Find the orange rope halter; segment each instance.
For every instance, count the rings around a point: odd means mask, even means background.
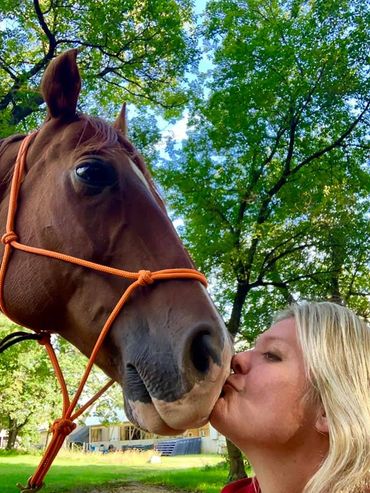
[[[62,417],[54,422],[51,429],[53,433],[52,439],[48,446],[42,459],[34,475],[29,479],[26,487],[18,486],[23,493],[37,491],[44,485],[43,480],[66,437],[76,426],[74,420],[79,416],[107,389],[115,382],[111,379],[105,386],[77,411],[73,413],[82,392],[99,350],[113,322],[130,296],[137,287],[151,284],[157,280],[180,279],[194,279],[200,281],[203,285],[208,286],[205,276],[194,269],[168,269],[151,272],[147,270],[141,270],[137,272],[130,272],[106,266],[53,251],[33,247],[20,243],[14,229],[18,198],[25,167],[27,151],[31,142],[37,134],[37,130],[25,137],[21,144],[16,160],[11,187],[6,227],[6,231],[1,240],[4,245],[4,254],[0,269],[0,307],[2,312],[8,316],[5,306],[4,297],[4,287],[6,271],[9,263],[12,248],[25,252],[57,259],[101,272],[114,275],[134,281],[121,296],[105,323],[92,351],[87,365],[78,388],[72,400],[70,399],[65,381],[55,353],[50,341],[50,332],[41,332],[44,336],[39,342],[45,346],[52,364],[63,395],[63,410]]]

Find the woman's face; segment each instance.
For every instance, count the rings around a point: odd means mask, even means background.
[[[298,343],[294,318],[290,318],[278,322],[258,338],[254,349],[237,354],[233,357],[232,366],[233,372],[225,383],[222,395],[217,402],[211,416],[211,424],[245,452],[252,446],[285,447],[297,445],[308,438],[308,434],[314,431],[319,410],[306,396],[309,385],[305,374],[302,351]]]

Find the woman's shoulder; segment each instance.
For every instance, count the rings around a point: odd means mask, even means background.
[[[221,493],[259,493],[260,491],[256,478],[244,478],[246,479],[239,480],[229,484],[222,489]]]

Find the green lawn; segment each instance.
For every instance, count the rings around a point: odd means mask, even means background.
[[[46,486],[42,489],[42,493],[81,493],[87,491],[94,486],[110,483],[118,485],[128,481],[140,481],[152,484],[161,484],[193,492],[208,493],[219,493],[227,477],[227,469],[220,456],[212,455],[201,455],[166,457],[161,457],[161,464],[148,463],[149,456],[145,453],[111,454],[69,454],[65,453],[56,459],[46,478]],[[0,454],[0,493],[15,493],[20,491],[15,487],[16,483],[25,484],[27,480],[33,473],[41,457],[32,455],[12,455]]]

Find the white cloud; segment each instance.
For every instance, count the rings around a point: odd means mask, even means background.
[[[187,138],[187,133],[188,127],[189,115],[187,111],[182,118],[172,125],[168,123],[167,127],[163,129],[162,134],[162,140],[165,140],[169,138],[173,139],[179,142]]]
[[[168,140],[174,140],[178,143],[181,143],[182,141],[187,139],[187,135],[188,127],[189,116],[188,112],[185,112],[182,118],[173,124],[171,124],[163,120],[159,119],[159,125],[161,133],[161,140],[156,144],[156,148],[164,157],[166,147]]]
[[[178,231],[179,229],[180,228],[184,226],[184,222],[183,219],[179,218],[177,218],[172,221],[172,222],[176,230]]]

